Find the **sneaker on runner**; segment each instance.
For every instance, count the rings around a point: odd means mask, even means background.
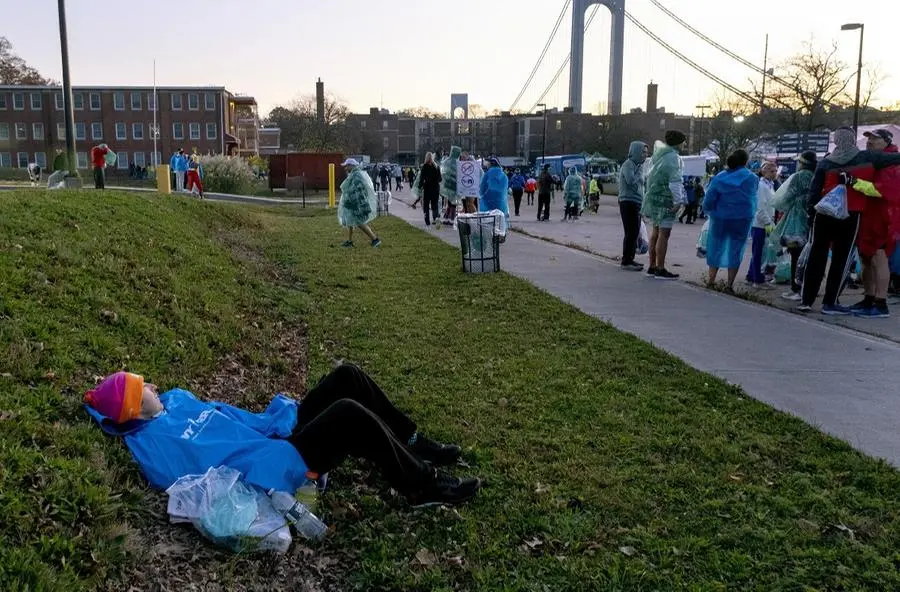
[[[626,271],[630,271],[639,272],[644,270],[644,265],[634,262],[630,263],[621,265],[621,268]]]
[[[798,292],[789,291],[782,294],[781,297],[784,299],[791,301],[798,301],[802,300],[802,295]]]
[[[810,305],[802,304],[798,306],[796,310],[801,313],[807,313],[812,311],[812,306]]]
[[[353,247],[354,245],[352,241],[350,240],[348,240],[343,243],[342,244],[341,246],[345,248]]]
[[[864,297],[864,299],[851,306],[850,308],[852,312],[858,311],[867,310],[874,307],[875,303],[874,298]]]
[[[646,271],[646,275],[649,277],[655,277],[658,270],[654,267],[648,267]]]
[[[874,319],[879,318],[889,318],[890,314],[889,309],[885,306],[883,307],[873,306],[866,309],[855,309],[851,311],[854,317]]]
[[[416,507],[424,507],[440,505],[456,505],[467,501],[473,498],[481,486],[481,480],[477,478],[460,478],[452,476],[442,471],[435,469],[432,478],[418,491],[409,496],[410,503]]]
[[[675,274],[670,272],[664,268],[661,268],[656,271],[655,278],[661,280],[674,280],[680,277],[679,274]]]
[[[377,238],[373,240],[372,239],[371,245],[374,249],[375,248],[379,247],[382,243],[381,239]]]
[[[822,314],[828,316],[846,316],[851,314],[851,310],[850,307],[838,304],[832,305],[823,305],[822,310]]]

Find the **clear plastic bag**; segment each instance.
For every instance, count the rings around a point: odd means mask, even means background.
[[[104,157],[107,167],[112,167],[116,165],[117,159],[117,154],[110,150]]]
[[[276,512],[268,498],[262,491],[245,483],[239,471],[223,466],[209,469],[204,475],[188,475],[180,478],[166,490],[169,497],[167,511],[173,523],[190,522],[205,536],[217,544],[236,552],[266,550],[282,553],[286,552],[291,542],[290,532],[284,518]]]
[[[849,215],[847,197],[847,188],[843,185],[838,185],[826,194],[815,206],[815,211],[824,215],[841,220],[847,219]]]
[[[807,242],[800,254],[798,258],[796,274],[796,278],[801,278],[804,276],[810,253],[811,252],[812,242]]]
[[[791,275],[791,256],[787,253],[783,253],[778,259],[775,268],[775,282],[779,284],[786,284],[790,283]]]
[[[710,225],[710,221],[708,218],[704,223],[699,234],[696,246],[697,248],[697,257],[700,258],[706,257],[709,231]]]
[[[647,254],[649,250],[649,240],[648,231],[645,223],[641,220],[639,235],[637,243],[637,252],[642,255]]]

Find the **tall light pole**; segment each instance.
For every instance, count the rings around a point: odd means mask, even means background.
[[[542,132],[543,130],[542,151],[542,166],[546,164],[546,147],[547,125],[547,120],[546,113],[547,105],[543,103],[536,104],[537,106],[542,107],[543,125]]]
[[[703,126],[705,118],[705,109],[711,109],[711,106],[707,105],[698,105],[694,107],[700,110],[700,130],[698,140],[698,144],[700,144],[698,150],[698,154],[701,154],[704,147],[702,141]]]
[[[859,54],[857,76],[856,94],[854,108],[854,119],[853,126],[855,132],[858,132],[859,120],[860,97],[861,85],[861,77],[863,62],[863,47],[864,27],[864,23],[849,23],[841,26],[841,31],[846,31],[859,29],[860,33],[859,46]]]
[[[72,176],[77,176],[77,165],[74,126],[74,116],[72,100],[72,91],[70,75],[67,42],[67,33],[65,7],[65,0],[58,0],[58,12],[62,65],[64,114],[66,134],[67,168]]]

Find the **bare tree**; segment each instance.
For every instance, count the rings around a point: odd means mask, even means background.
[[[346,122],[350,112],[346,104],[332,95],[326,95],[325,101],[324,116],[321,121],[318,116],[316,99],[315,95],[305,95],[286,106],[275,107],[268,115],[267,122],[278,126],[282,131],[282,142],[287,145],[292,145],[299,151],[326,152],[336,150],[345,150],[357,143],[352,138],[353,134]]]
[[[804,43],[804,50],[776,66],[765,96],[761,92],[761,87],[753,83],[754,93],[760,103],[770,110],[772,118],[781,128],[793,131],[811,131],[840,124],[846,117],[846,110],[852,107],[855,101],[855,82],[856,68],[839,59],[837,46],[834,42],[829,49],[818,49],[811,40]],[[865,108],[874,97],[883,79],[878,68],[870,68],[865,71],[864,85],[865,93],[861,98],[861,108]]]
[[[741,149],[752,152],[758,147],[765,134],[760,117],[756,114],[757,106],[744,98],[730,93],[723,92],[715,97],[711,103],[714,115],[711,119],[701,121],[704,144],[709,137],[708,145],[710,150],[717,155],[720,161],[724,162],[728,155],[736,150]]]
[[[406,108],[399,111],[397,115],[404,117],[411,117],[419,119],[440,119],[449,117],[447,113],[441,113],[421,106],[417,107]]]
[[[41,76],[37,69],[30,66],[20,57],[12,51],[13,47],[6,37],[0,36],[0,84],[15,85],[44,85],[54,82]]]

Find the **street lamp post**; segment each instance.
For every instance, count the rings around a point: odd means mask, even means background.
[[[63,96],[65,125],[66,135],[67,167],[71,176],[77,176],[77,165],[74,126],[74,116],[72,100],[72,91],[69,67],[65,5],[65,0],[58,0],[58,7],[59,29],[61,49],[63,85]]]
[[[861,77],[863,62],[863,47],[864,27],[864,23],[849,23],[841,26],[841,31],[846,31],[859,29],[860,33],[859,40],[859,52],[856,87],[856,92],[854,108],[854,119],[853,124],[854,132],[858,132],[859,120],[860,97],[861,85]]]
[[[542,130],[543,134],[542,145],[542,166],[546,164],[546,147],[547,125],[547,120],[546,113],[547,105],[543,103],[536,104],[537,106],[542,107],[543,125]]]
[[[698,150],[698,154],[701,154],[703,149],[702,134],[703,130],[703,126],[705,119],[705,109],[711,109],[711,106],[707,105],[698,105],[694,107],[700,110],[700,130],[698,136],[698,142],[699,146]]]

